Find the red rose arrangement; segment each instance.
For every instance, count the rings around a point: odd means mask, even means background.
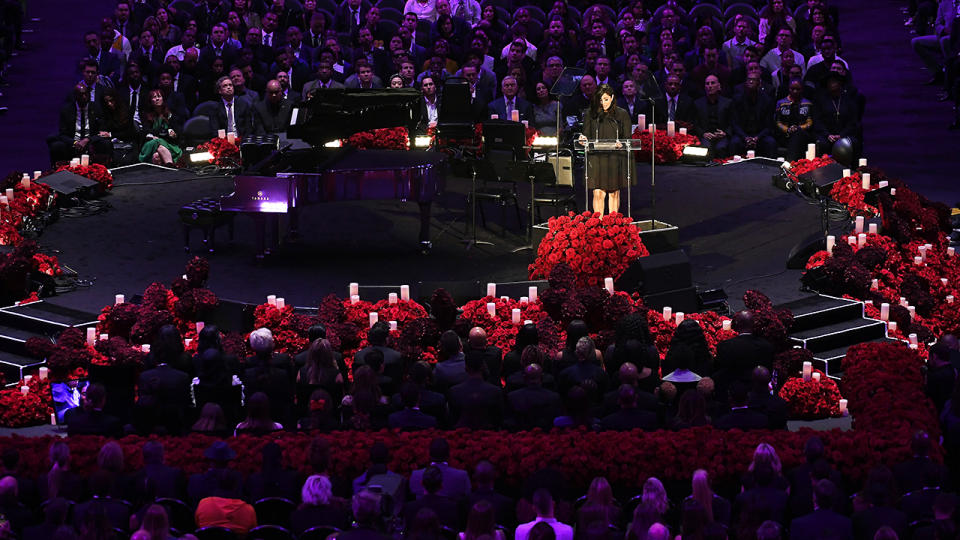
[[[294,306],[286,305],[281,309],[274,304],[261,304],[256,307],[254,313],[254,329],[265,328],[270,329],[273,336],[275,351],[279,353],[295,353],[307,348],[309,344],[306,334],[310,326],[314,324],[315,318],[294,312]],[[249,334],[245,337],[249,339]]]
[[[395,150],[408,150],[410,141],[406,127],[396,127],[378,129],[356,133],[341,142],[346,145],[351,146],[358,150],[376,149]]]
[[[872,217],[878,214],[879,210],[875,207],[866,203],[864,197],[867,191],[863,189],[862,184],[861,172],[853,172],[851,176],[842,178],[833,184],[830,191],[831,198],[847,207],[851,217],[860,215],[861,216]]]
[[[829,378],[822,372],[814,369],[814,373],[820,373],[820,380],[818,381],[812,378],[808,381],[796,376],[788,378],[779,392],[779,396],[787,402],[790,419],[813,420],[841,416],[839,402],[842,397],[836,382]]]
[[[99,183],[101,188],[105,190],[112,188],[113,182],[113,178],[112,174],[106,166],[94,163],[87,165],[72,165],[67,164],[59,166],[56,170],[51,172],[68,171],[78,175],[86,177]]]
[[[27,382],[20,380],[16,386],[0,391],[0,425],[16,428],[50,422],[50,416],[53,412],[50,380],[41,380],[36,375]],[[26,395],[21,393],[21,386],[30,387]]]
[[[680,134],[679,130],[672,136],[668,136],[666,130],[658,130],[655,137],[655,160],[657,164],[664,164],[678,162],[681,158],[685,147],[700,144],[699,138],[690,134]],[[636,153],[635,160],[642,162],[649,162],[651,158],[650,150],[653,137],[648,130],[642,130],[638,128],[632,133],[632,139],[641,141],[641,147]]]
[[[107,358],[91,346],[87,345],[84,333],[79,328],[69,328],[62,331],[55,343],[46,338],[34,337],[27,340],[25,346],[27,353],[39,359],[45,359],[50,370],[50,377],[55,380],[62,380],[70,378],[79,373],[84,373],[93,364],[101,365],[107,363]]]
[[[528,268],[530,279],[545,279],[559,262],[566,263],[577,275],[577,283],[581,285],[602,285],[605,277],[618,278],[636,258],[650,255],[639,237],[639,230],[628,217],[615,213],[601,217],[590,212],[578,214],[571,212],[567,216],[551,217],[548,222],[548,231],[538,247],[536,260]]]
[[[52,276],[57,276],[62,274],[62,270],[59,264],[57,257],[40,253],[38,253],[33,256],[34,268],[39,272]]]
[[[217,137],[199,145],[195,148],[195,152],[209,152],[213,157],[213,163],[220,167],[238,167],[241,161],[240,150],[241,139],[237,137],[234,143],[230,143],[227,138],[221,138]]]

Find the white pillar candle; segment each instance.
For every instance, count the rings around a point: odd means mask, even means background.
[[[31,183],[29,182],[31,182],[29,178],[25,178],[21,180],[21,186],[25,189],[30,189]]]
[[[668,121],[667,124],[667,136],[673,137],[676,133],[675,128],[676,130],[675,122],[673,121]]]
[[[870,290],[878,290],[878,279],[872,279]]]
[[[529,303],[529,299],[527,296],[523,296],[520,298],[520,302],[521,304],[525,303]]]
[[[666,322],[672,318],[672,307],[668,306],[664,306],[663,309],[663,318]]]
[[[899,302],[901,306],[906,307],[909,305],[909,304],[906,297],[901,296]]]
[[[401,285],[400,290],[400,299],[403,301],[409,301],[410,299],[410,289],[409,285]]]
[[[878,224],[876,223],[870,223],[868,226],[868,230],[869,234],[878,234]]]
[[[920,245],[922,246],[918,246],[918,252],[920,256],[922,261],[926,261],[927,252],[927,248],[928,247]]]
[[[639,114],[637,120],[638,130],[642,131],[646,129],[646,115],[644,114]]]
[[[531,324],[533,324],[533,321],[531,320],[524,320],[524,325]]]
[[[871,185],[870,173],[863,173],[862,176],[862,188],[865,190],[869,190]]]
[[[863,248],[866,244],[867,235],[864,233],[859,233],[857,236],[857,244],[858,248]]]
[[[512,309],[512,323],[515,324],[520,324],[521,318],[521,311],[519,308],[516,308]]]
[[[219,139],[223,139],[226,138],[226,130],[224,129],[219,129],[217,133],[217,135]]]
[[[234,132],[230,132],[228,133],[227,134],[227,139],[228,143],[233,144],[235,144],[236,140],[236,135]]]
[[[954,303],[954,299],[955,299],[954,295],[947,295],[945,298],[948,304],[950,304]]]
[[[515,109],[511,111],[511,120],[514,122],[518,122],[520,121],[519,110]]]
[[[21,386],[20,389],[22,395],[26,395],[28,394],[30,389],[29,386]]]
[[[865,158],[860,158],[858,164],[860,167],[867,166],[867,159]]]
[[[499,298],[503,301],[506,302],[510,301],[509,296],[504,295]]]
[[[105,333],[101,333],[99,337],[99,341],[108,341],[109,339],[109,335]]]
[[[949,282],[948,278],[942,278],[940,279],[942,286],[947,287],[949,283]]]
[[[909,340],[911,344],[918,344],[918,337],[916,333],[910,333],[908,337]]]
[[[883,180],[878,183],[878,187],[881,189],[885,188],[889,185],[888,181],[884,180]]]
[[[677,325],[678,325],[683,322],[683,321],[685,317],[683,312],[676,312],[675,315],[675,321]]]
[[[894,321],[888,321],[887,326],[888,334],[891,334],[897,331],[898,326],[896,322]]]
[[[49,368],[45,367],[46,366],[41,366],[38,373],[39,375],[39,379],[41,380],[45,380],[48,378],[49,372]]]
[[[491,297],[496,297],[496,284],[494,283],[487,283],[487,287],[486,289],[487,291],[486,296]]]
[[[145,344],[141,345],[141,351],[145,353],[150,353],[151,349],[151,345],[149,344]]]
[[[388,304],[397,304],[398,302],[398,297],[397,293],[389,293],[388,296]]]
[[[881,320],[885,321],[889,321],[889,310],[890,308],[889,303],[883,302],[885,303],[881,303],[880,312],[880,316]]]
[[[915,318],[916,314],[916,310],[915,306],[908,306],[907,308],[909,312],[911,319]]]
[[[196,331],[198,335],[202,332],[205,327],[205,323],[203,321],[199,321],[195,323],[196,329]]]
[[[34,174],[33,179],[35,180],[39,179],[42,173],[42,171],[36,170],[38,171],[34,171]]]
[[[918,344],[916,344],[910,343],[908,346],[909,349],[913,350],[917,350],[918,348]]]
[[[276,307],[281,310],[283,310],[285,306],[285,299],[282,297],[278,297],[276,300]]]
[[[76,167],[80,165],[80,161],[79,158],[73,158],[72,160],[71,158],[70,165],[72,167]]]
[[[349,282],[349,296],[352,296],[359,295],[359,284],[355,282],[351,282],[350,284]]]
[[[378,322],[378,313],[376,312],[370,312],[369,315],[369,326],[371,327]]]
[[[10,199],[7,195],[4,195],[0,196],[0,205],[7,206],[9,205],[9,201]]]
[[[492,120],[496,120],[499,119],[499,115],[497,114],[491,114],[490,117]]]
[[[842,170],[842,178],[850,177],[852,174],[852,173],[851,169],[846,168]]]
[[[857,238],[855,235],[847,236],[847,240],[848,244],[855,247],[857,244]]]
[[[811,380],[812,368],[812,364],[809,360],[802,363],[802,377],[805,382]]]
[[[865,220],[864,216],[856,216],[855,221],[855,232],[860,233],[864,233],[864,226]]]
[[[688,133],[688,132],[687,128],[683,127],[682,126],[679,130],[680,135],[687,135]]]
[[[747,159],[754,159],[756,156],[755,151],[753,150],[748,150],[747,153]]]
[[[832,255],[835,245],[836,237],[833,235],[828,235],[826,238],[826,251]]]
[[[8,200],[13,200],[14,198],[14,189],[12,188],[8,188],[5,190],[5,194]]]
[[[25,375],[23,379],[25,384],[29,384],[33,377],[32,375]]]
[[[914,259],[914,264],[920,266],[924,265],[923,264],[923,257],[921,256],[915,256]]]
[[[396,321],[388,321],[388,323],[390,331],[396,331],[398,328],[398,322]]]
[[[947,250],[947,254],[949,257],[953,257],[955,254],[955,248],[953,247],[948,247]]]
[[[83,166],[89,166],[90,156],[87,154],[82,154],[80,158],[80,165]]]
[[[96,337],[96,329],[91,327],[86,329],[86,342],[88,346],[94,345]]]
[[[276,306],[277,300],[277,296],[275,295],[268,295],[267,298],[267,304],[269,305]]]
[[[190,344],[192,343],[192,339],[190,338],[185,338],[184,341],[184,346],[185,348],[189,348]]]
[[[742,156],[738,155],[734,155],[732,158],[733,163],[734,162],[738,162],[742,161]]]
[[[528,287],[528,294],[529,302],[536,302],[538,299],[538,288],[535,286],[532,286]]]
[[[122,294],[116,294],[115,297],[115,305],[124,303],[125,301],[125,296]]]
[[[722,330],[731,330],[732,328],[732,321],[729,319],[727,319],[722,321]]]
[[[606,277],[604,280],[604,286],[607,291],[611,294],[615,293],[614,292],[614,281],[612,277]]]
[[[846,399],[840,399],[839,401],[839,405],[840,413],[843,417],[848,415],[848,400]]]
[[[50,418],[50,425],[55,426],[57,425],[57,418],[56,413],[51,413]]]
[[[890,195],[892,196],[896,196],[896,188],[891,188],[890,191]]]
[[[649,133],[653,134],[654,133],[656,128],[655,124],[652,123],[648,125],[648,129]]]
[[[490,302],[486,304],[489,316],[494,317],[496,314],[496,304],[492,302]]]
[[[813,372],[812,375],[813,380],[818,383],[820,382],[821,375],[820,372]]]
[[[806,155],[807,156],[805,156],[807,160],[811,160],[815,159],[816,155],[816,144],[814,143],[810,143],[807,148]]]
[[[359,295],[351,295],[350,298],[350,303],[354,305],[359,303],[360,299]]]

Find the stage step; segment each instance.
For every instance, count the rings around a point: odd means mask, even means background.
[[[0,308],[0,368],[7,386],[14,385],[23,377],[25,369],[31,374],[35,374],[37,368],[46,362],[30,357],[27,353],[25,346],[26,341],[34,336],[46,339],[54,339],[67,327],[88,327],[97,324],[97,315],[80,311],[43,301],[23,305]]]
[[[793,315],[793,325],[790,330],[795,333],[856,318],[863,317],[863,304],[852,300],[823,295],[815,295],[777,306],[781,309],[789,309]]]
[[[812,352],[817,353],[847,345],[847,346],[878,338],[885,337],[885,325],[880,321],[869,319],[860,318],[847,320],[790,334],[790,338]]]

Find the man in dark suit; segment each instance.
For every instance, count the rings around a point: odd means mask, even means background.
[[[258,392],[264,392],[269,398],[272,417],[281,423],[288,421],[288,413],[291,412],[294,380],[291,374],[293,363],[286,354],[274,354],[274,343],[272,333],[267,328],[260,328],[252,332],[249,339],[251,348],[255,351],[255,356],[247,359],[247,364],[254,366],[246,369],[241,377],[246,395],[250,396]]]
[[[447,462],[449,458],[450,449],[449,444],[445,438],[436,438],[431,441],[429,449],[430,461],[430,466],[436,467],[442,472],[442,486],[437,494],[456,500],[460,499],[468,495],[471,490],[470,478],[466,471],[449,466]],[[426,493],[423,481],[426,468],[413,471],[410,476],[409,486],[410,492],[419,498]]]
[[[210,36],[210,42],[205,46],[200,49],[199,64],[207,69],[211,67],[216,58],[222,58],[225,67],[229,70],[230,66],[234,64],[237,56],[237,52],[235,48],[227,42],[228,29],[225,23],[218,23],[213,26]]]
[[[469,85],[470,95],[470,103],[472,115],[478,123],[488,117],[487,112],[487,106],[493,99],[492,93],[485,89],[480,82],[480,66],[478,60],[473,60],[464,65],[461,70],[461,74],[467,81]]]
[[[430,365],[424,361],[419,361],[411,366],[407,375],[408,381],[418,386],[420,392],[419,399],[419,410],[437,419],[439,424],[445,425],[448,414],[448,408],[445,396],[441,393],[429,389],[432,372]],[[402,396],[398,393],[392,397],[391,403],[395,409],[403,408]]]
[[[165,66],[170,68],[173,73],[173,90],[183,95],[185,102],[188,111],[192,112],[197,106],[199,88],[196,79],[192,76],[182,71],[180,61],[173,55],[166,57],[166,62]]]
[[[833,538],[839,540],[850,540],[854,539],[852,523],[850,519],[829,509],[834,507],[837,491],[837,487],[830,480],[819,480],[815,486],[814,493],[815,511],[809,515],[793,519],[790,524],[790,540],[804,540],[814,538]]]
[[[631,79],[625,79],[621,87],[621,94],[617,99],[617,106],[627,110],[629,117],[635,123],[639,114],[648,114],[650,106],[650,101],[639,96],[636,83]]]
[[[403,509],[404,520],[408,528],[413,524],[418,512],[423,508],[427,508],[435,512],[441,525],[458,531],[460,527],[459,510],[457,502],[453,499],[441,494],[443,483],[444,473],[437,467],[432,465],[423,472],[422,479],[422,486],[425,491],[424,495],[406,504]]]
[[[636,389],[635,395],[637,400],[637,407],[643,410],[658,413],[660,406],[658,398],[653,394],[649,392],[638,390],[639,375],[638,368],[631,362],[624,362],[618,369],[616,382],[629,385]],[[604,415],[609,415],[619,410],[619,386],[605,394],[603,400],[603,411]]]
[[[474,327],[469,332],[467,344],[464,350],[465,357],[478,356],[481,358],[485,367],[485,379],[492,384],[500,387],[500,379],[502,360],[502,352],[498,347],[488,344],[487,335],[484,329],[480,327]]]
[[[129,113],[136,127],[139,128],[141,124],[140,112],[146,108],[149,104],[149,88],[147,84],[143,84],[141,68],[135,61],[131,61],[125,66],[124,77],[118,88],[119,99],[123,100],[128,106]]]
[[[336,534],[339,540],[389,540],[393,537],[382,532],[383,509],[383,499],[381,495],[369,489],[363,489],[352,498],[352,511],[357,526]]]
[[[530,364],[523,369],[523,379],[526,386],[517,390],[510,392],[507,397],[512,419],[518,428],[526,430],[538,427],[548,431],[553,425],[553,420],[563,412],[559,394],[542,387],[543,369],[537,364]]]
[[[930,464],[939,469],[941,481],[939,485],[944,485],[946,480],[949,476],[946,467],[933,461],[930,456],[931,450],[931,442],[928,432],[920,430],[915,433],[910,442],[912,457],[906,461],[896,464],[891,467],[901,492],[906,493],[922,489],[925,472]]]
[[[446,393],[452,387],[465,381],[468,376],[466,372],[464,355],[462,351],[462,344],[459,337],[454,331],[448,330],[441,334],[438,361],[434,369],[434,379],[436,390]]]
[[[656,413],[638,408],[637,403],[637,390],[629,384],[622,384],[619,389],[619,400],[620,410],[605,417],[601,421],[602,428],[606,430],[625,431],[636,429],[642,429],[646,431],[654,431],[660,427]]]
[[[155,43],[155,37],[150,30],[144,29],[140,34],[140,39],[137,46],[131,53],[130,60],[137,62],[143,72],[144,77],[149,81],[155,85],[157,72],[164,62],[164,50],[160,45]]]
[[[729,402],[732,409],[729,413],[718,418],[713,423],[719,429],[731,429],[735,428],[743,430],[758,429],[766,429],[769,425],[769,418],[761,412],[750,409],[748,405],[748,387],[746,383],[738,380],[732,383],[729,392]]]
[[[501,82],[502,97],[493,99],[488,105],[488,113],[492,115],[496,114],[500,120],[513,120],[513,111],[517,111],[519,116],[519,121],[527,120],[529,123],[534,120],[532,105],[524,99],[517,96],[519,89],[516,78],[512,76],[505,76]]]
[[[268,11],[262,18],[261,38],[261,44],[265,50],[270,52],[271,55],[276,48],[285,46],[285,33],[280,29],[278,15],[272,11]]]
[[[285,133],[290,121],[293,104],[291,100],[283,97],[279,82],[275,80],[270,80],[267,85],[265,98],[255,104],[255,110],[258,118],[258,122],[267,134],[281,133]]]
[[[878,529],[887,526],[893,528],[901,538],[908,538],[906,534],[911,520],[902,512],[893,506],[896,497],[893,487],[884,482],[869,481],[864,492],[868,507],[852,514],[852,522],[855,538],[874,538]],[[890,471],[881,465],[873,468],[870,473],[870,478],[889,478]],[[932,505],[932,500],[928,501]],[[929,505],[926,510],[930,510]],[[932,512],[929,517],[933,517]]]
[[[734,316],[732,328],[739,333],[737,337],[717,343],[716,367],[724,374],[718,374],[718,379],[722,378],[726,381],[737,379],[743,381],[749,381],[753,369],[759,365],[772,370],[774,351],[773,345],[765,339],[752,333],[754,322],[753,314],[749,311],[741,311]]]
[[[681,92],[682,82],[679,76],[675,74],[669,74],[664,84],[665,96],[656,100],[656,124],[662,128],[666,128],[666,122],[671,120],[680,123],[693,124],[696,114],[696,110],[690,97]]]
[[[56,534],[57,530],[66,524],[69,511],[71,510],[72,504],[65,498],[59,497],[47,501],[43,508],[44,519],[43,523],[33,526],[25,527],[21,537],[33,540],[54,540],[59,538]]]
[[[732,128],[732,100],[721,95],[721,85],[717,76],[712,74],[706,77],[704,85],[705,96],[696,100],[694,104],[696,113],[694,122],[693,133],[701,139],[702,144],[708,145],[715,157],[725,157],[730,155],[730,149],[739,147]]]
[[[465,368],[468,378],[463,382],[451,388],[449,393],[452,417],[456,419],[455,427],[468,427],[472,429],[495,429],[501,425],[503,417],[503,396],[499,387],[484,381],[484,359],[476,354],[465,358]]]
[[[130,487],[129,500],[134,501],[146,500],[145,497],[168,498],[182,498],[185,492],[186,480],[181,470],[164,464],[164,451],[163,444],[159,441],[148,441],[142,446],[143,467],[133,475]],[[152,490],[148,492],[145,487],[149,484]]]
[[[383,321],[379,321],[373,325],[368,332],[368,339],[369,345],[356,353],[354,357],[353,369],[355,370],[360,366],[365,365],[365,356],[375,349],[383,353],[384,373],[396,381],[400,381],[403,377],[403,367],[402,356],[400,352],[387,346],[387,340],[389,336],[389,325]]]
[[[785,523],[787,519],[788,495],[784,487],[776,483],[779,477],[770,465],[762,465],[754,469],[751,473],[753,481],[752,487],[748,487],[737,496],[734,503],[735,510],[733,515],[746,516],[762,516],[766,519],[773,520],[779,523]]]
[[[400,394],[404,408],[389,415],[388,420],[388,424],[391,429],[415,430],[436,428],[438,423],[437,419],[420,411],[419,407],[420,399],[420,390],[418,386],[411,382],[406,382],[401,387]]]
[[[95,31],[91,31],[84,34],[84,41],[87,47],[85,59],[88,59],[96,63],[99,69],[99,73],[110,78],[114,82],[118,81],[122,73],[123,66],[123,62],[121,58],[111,50],[112,44],[109,42],[105,48],[101,46],[101,42],[99,34]]]
[[[84,401],[83,406],[70,409],[64,414],[64,421],[67,422],[68,435],[99,435],[113,437],[122,435],[122,423],[118,418],[102,412],[106,401],[106,392],[104,386],[98,383],[92,383],[87,389],[83,397]]]
[[[137,404],[154,424],[164,426],[170,434],[178,434],[187,429],[186,421],[187,411],[193,406],[190,393],[192,379],[188,374],[173,367],[166,363],[162,363],[141,373],[138,382],[139,399]]]
[[[198,30],[202,33],[209,34],[216,23],[226,20],[231,6],[222,0],[207,0],[204,2],[199,2],[193,12],[193,18],[198,22]]]
[[[74,525],[79,529],[86,523],[88,515],[103,513],[110,526],[116,528],[122,528],[129,525],[130,511],[130,506],[122,500],[111,497],[111,492],[114,481],[112,474],[102,470],[98,470],[92,474],[88,481],[88,485],[93,498],[74,507],[73,514]]]
[[[483,501],[489,504],[493,509],[496,524],[510,528],[516,524],[515,510],[516,506],[516,501],[495,491],[495,482],[497,474],[495,466],[487,460],[482,460],[474,467],[473,478],[474,488],[464,501],[463,507],[467,514],[476,503]]]
[[[83,154],[92,154],[102,156],[105,161],[112,152],[112,144],[110,140],[98,136],[99,131],[96,108],[91,104],[89,90],[82,82],[74,87],[74,98],[63,105],[60,110],[57,134],[50,136],[47,140],[52,164],[69,160],[74,157]],[[93,160],[100,161],[96,156]]]
[[[350,36],[351,41],[355,39],[360,28],[365,24],[366,18],[366,14],[372,6],[368,0],[348,0],[339,5],[334,14],[334,30],[339,34]]]
[[[747,77],[741,92],[733,98],[733,121],[732,125],[733,133],[741,143],[738,148],[730,149],[734,153],[740,154],[745,150],[755,150],[757,155],[768,157],[775,157],[776,151],[776,141],[772,135],[774,102],[772,98],[761,90],[761,80],[758,73],[750,73]]]
[[[24,528],[33,524],[34,520],[33,512],[22,503],[18,496],[18,481],[12,476],[0,477],[0,514],[8,521],[7,525],[10,531],[19,536],[22,535]]]
[[[231,79],[226,75],[217,80],[216,85],[220,98],[217,102],[216,113],[210,118],[211,128],[215,131],[222,129],[228,132],[234,132],[241,137],[262,133],[262,129],[257,122],[252,107],[246,100],[234,98],[234,87]]]
[[[177,74],[172,67],[168,65],[164,65],[160,67],[157,76],[157,88],[161,90],[166,104],[172,113],[182,122],[190,116],[189,109],[186,98],[182,93],[174,89],[174,81]]]
[[[788,408],[786,401],[776,395],[771,393],[770,388],[771,377],[769,369],[758,365],[753,371],[752,380],[752,388],[749,394],[748,403],[750,408],[763,413],[768,416],[770,429],[786,429],[787,412]]]
[[[277,78],[282,82],[279,73],[284,72],[289,80],[289,88],[299,95],[304,85],[311,80],[311,72],[308,64],[295,58],[290,50],[286,47],[275,49],[275,61],[270,67],[270,74],[278,74]],[[294,96],[287,96],[292,99]]]
[[[565,369],[558,374],[559,393],[565,396],[573,386],[580,385],[588,379],[594,381],[598,390],[602,393],[606,391],[607,384],[609,380],[606,373],[597,361],[597,355],[594,343],[589,337],[582,337],[576,344],[575,350],[577,363]]]

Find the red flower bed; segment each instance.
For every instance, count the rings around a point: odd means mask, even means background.
[[[551,217],[548,222],[548,232],[538,247],[536,260],[528,268],[530,279],[541,279],[547,277],[555,266],[562,262],[570,266],[577,275],[578,285],[602,285],[605,277],[618,278],[634,259],[649,255],[639,236],[639,230],[629,218],[617,213],[600,217],[590,211],[579,214],[571,212],[567,216]]]
[[[213,163],[218,166],[223,167],[239,167],[241,161],[240,148],[241,139],[237,136],[235,143],[231,143],[225,138],[214,138],[197,146],[194,151],[197,153],[204,152],[208,152],[213,155]],[[185,152],[184,158],[189,159]]]
[[[658,130],[655,137],[655,159],[657,164],[673,163],[679,161],[682,156],[684,148],[691,145],[699,145],[700,141],[696,136],[688,134],[684,135],[677,131],[674,136],[668,136],[666,130]],[[642,130],[638,128],[632,133],[632,139],[641,141],[641,149],[637,151],[635,159],[641,162],[649,162],[651,158],[650,150],[653,138],[648,130]]]
[[[410,141],[407,129],[403,127],[398,127],[394,128],[386,128],[378,129],[356,133],[341,142],[360,150],[374,149],[397,150],[408,150]]]

